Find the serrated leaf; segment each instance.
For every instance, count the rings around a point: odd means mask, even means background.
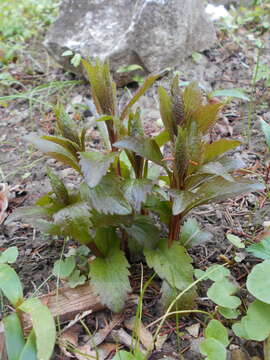
[[[270,304],[270,275],[269,277],[270,271],[270,260],[266,260],[261,263],[254,266],[251,272],[248,276],[247,279],[246,286],[249,292],[256,298],[268,304]]]
[[[226,360],[226,349],[223,344],[220,343],[220,342],[213,338],[209,338],[202,341],[202,342],[199,346],[201,353],[208,357],[204,360],[218,360],[216,359],[222,360]]]
[[[16,246],[12,246],[10,247],[4,251],[1,252],[0,257],[0,264],[7,263],[9,263],[10,264],[15,262],[18,256],[18,248]]]
[[[224,96],[228,97],[237,98],[246,101],[250,101],[250,98],[246,95],[244,91],[240,89],[219,89],[221,90],[216,90],[209,94],[211,98],[212,97],[219,97]]]
[[[59,260],[57,260],[54,264],[54,266],[52,271],[54,275],[58,278],[58,277],[61,279],[66,279],[70,276],[74,269],[76,265],[76,263],[75,256],[70,256],[65,259]]]
[[[115,147],[132,151],[144,158],[164,167],[165,163],[162,161],[163,157],[161,152],[157,144],[154,139],[139,136],[135,137],[126,137],[119,141],[114,144]]]
[[[150,180],[144,179],[129,179],[124,182],[123,188],[123,192],[125,197],[131,205],[135,211],[139,213],[141,210],[142,204],[145,203],[147,196],[148,195],[152,192],[153,186],[152,182]]]
[[[22,285],[20,281],[18,276],[13,268],[12,268],[7,264],[0,264],[0,288],[13,306],[16,307],[23,301],[23,292]]]
[[[264,260],[270,260],[270,237],[268,237],[257,243],[256,243],[246,248],[246,251],[252,253],[254,256]]]
[[[159,230],[154,224],[152,220],[149,217],[141,215],[137,215],[139,216],[136,216],[132,223],[133,224],[129,227],[127,226],[123,226],[126,231],[130,237],[131,242],[133,238],[142,248],[150,249],[153,249],[158,242],[160,237]]]
[[[55,225],[59,226],[64,236],[70,236],[81,243],[86,244],[92,241],[90,234],[89,229],[91,225],[89,208],[86,202],[78,202],[65,207],[61,210],[54,214],[54,221]]]
[[[4,335],[5,333],[5,341],[8,358],[10,360],[19,360],[20,356],[21,353],[25,345],[25,342],[23,332],[21,325],[20,320],[17,314],[13,313],[3,318],[4,330],[5,330]]]
[[[220,281],[218,281],[214,282],[207,292],[207,296],[210,297],[208,298],[218,305],[224,307],[235,309],[241,304],[241,300],[237,297],[233,295],[238,291],[238,287],[234,284],[228,279],[224,278]]]
[[[10,223],[19,219],[23,219],[26,217],[34,217],[32,218],[49,215],[50,213],[49,209],[41,206],[24,206],[26,207],[18,208],[12,213],[12,214],[8,216],[7,220],[5,222],[6,224]]]
[[[38,360],[37,355],[36,343],[36,339],[35,335],[34,330],[31,330],[30,334],[29,334],[25,345],[23,349],[19,358],[19,360]]]
[[[31,134],[24,136],[26,140],[32,144],[41,151],[45,153],[46,155],[55,159],[65,164],[70,166],[76,170],[76,171],[80,172],[80,169],[78,165],[77,160],[73,155],[72,153],[68,151],[63,147],[51,141],[39,138],[38,136]]]
[[[19,308],[31,316],[33,327],[35,333],[37,350],[37,355],[38,359],[43,360],[49,360],[52,354],[54,347],[56,339],[56,330],[54,320],[52,315],[48,308],[41,303],[39,299],[34,298],[30,298],[22,303]]]
[[[225,139],[221,139],[219,140],[209,144],[205,144],[203,158],[204,158],[203,162],[205,163],[213,160],[222,155],[226,152],[235,148],[241,145],[242,144],[240,141],[234,140]]]
[[[119,248],[119,241],[110,250],[106,257],[102,258],[97,258],[92,261],[90,265],[90,283],[93,288],[95,294],[99,296],[103,304],[107,306],[114,312],[119,312],[123,307],[127,298],[127,296],[131,289],[129,282],[129,273],[128,269],[129,265],[123,252]]]
[[[121,115],[120,116],[120,120],[123,121],[128,114],[131,108],[138,100],[153,84],[160,76],[160,74],[156,74],[158,75],[153,75],[148,77],[144,82],[143,84],[137,91],[126,105],[122,111]]]
[[[243,248],[241,249],[245,248],[245,245],[239,237],[232,234],[227,234],[226,236],[229,241],[236,247],[240,249]]]
[[[85,183],[81,188],[82,198],[86,200],[96,211],[106,214],[110,214],[127,215],[132,213],[132,209],[129,203],[124,197],[123,192],[121,191],[119,179],[111,175],[107,175],[102,178],[100,183],[94,188],[89,188]]]
[[[47,171],[48,178],[49,176],[51,186],[54,193],[58,202],[63,204],[64,205],[68,205],[69,203],[69,195],[67,190],[62,180],[55,174],[49,169]]]
[[[210,232],[204,231],[201,230],[197,221],[195,218],[188,218],[184,223],[181,228],[180,239],[180,244],[186,247],[191,247],[201,243],[203,243],[211,239],[213,236]]]
[[[206,329],[205,330],[205,338],[213,338],[220,342],[220,343],[226,347],[229,343],[228,335],[228,331],[227,330],[220,321],[214,319],[210,321]]]
[[[219,306],[218,307],[218,312],[226,319],[237,319],[239,317],[240,313],[238,310],[234,309],[227,308]]]
[[[107,172],[111,164],[114,160],[117,154],[114,152],[107,154],[103,154],[99,152],[94,151],[90,152],[81,152],[80,155],[81,156],[80,163],[81,168],[86,182],[90,188],[92,188],[99,184],[99,183],[102,178]]]
[[[191,264],[192,260],[190,256],[186,253],[186,249],[175,242],[170,248],[168,248],[167,239],[161,239],[157,246],[155,250],[149,250],[145,249],[144,252],[148,266],[156,271],[160,278],[167,281],[173,288],[177,288],[179,290],[183,290],[189,286],[193,281],[193,268]]]
[[[68,283],[69,287],[74,288],[80,285],[83,285],[86,281],[86,276],[80,274],[80,270],[77,269],[72,272],[68,279]]]
[[[270,125],[262,119],[260,119],[261,126],[263,133],[264,133],[266,142],[269,150],[270,152]]]
[[[242,318],[240,322],[233,325],[232,328],[236,335],[250,340],[260,341],[264,341],[270,334],[270,305],[262,302],[256,299],[248,308],[247,315]]]

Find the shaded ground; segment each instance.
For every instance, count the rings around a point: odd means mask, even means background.
[[[0,111],[0,175],[3,182],[8,181],[11,188],[11,194],[8,212],[12,212],[16,207],[33,204],[38,197],[49,190],[49,183],[46,177],[46,165],[52,166],[71,188],[77,180],[74,172],[61,166],[54,161],[47,159],[23,142],[23,136],[31,132],[46,133],[53,133],[54,118],[52,107],[58,100],[67,105],[66,109],[78,120],[90,124],[93,118],[87,107],[89,89],[87,84],[73,85],[63,88],[60,83],[52,84],[56,81],[78,80],[54,64],[41,46],[39,41],[34,43],[30,41],[25,57],[8,66],[8,70],[17,81],[10,86],[1,86],[2,95],[13,95],[30,90],[42,84],[52,83],[40,93],[29,93],[27,97],[1,102]],[[233,156],[240,156],[246,163],[248,168],[261,178],[265,177],[266,157],[266,149],[263,136],[258,125],[259,116],[269,123],[270,119],[270,103],[269,88],[265,87],[264,81],[258,82],[254,88],[252,82],[253,71],[257,61],[257,55],[254,49],[254,39],[248,39],[249,30],[242,28],[231,37],[220,31],[220,42],[216,47],[204,52],[198,65],[190,58],[179,70],[181,80],[197,80],[210,91],[223,88],[242,88],[253,96],[254,102],[250,103],[233,100],[227,107],[213,133],[214,137],[231,137],[242,140],[244,144]],[[209,243],[200,245],[192,249],[190,253],[194,260],[194,267],[202,269],[212,264],[230,261],[234,255],[232,247],[225,238],[226,231],[230,231],[246,239],[252,239],[263,231],[262,223],[269,219],[270,202],[257,193],[238,198],[221,204],[204,206],[193,212],[193,216],[197,218],[204,228],[213,233],[213,238]],[[50,275],[54,261],[59,258],[63,245],[62,241],[46,237],[31,226],[30,220],[14,222],[8,225],[2,224],[0,234],[1,250],[13,245],[19,246],[19,259],[15,266],[24,284],[26,294],[47,292],[55,288],[55,277],[45,281]],[[177,342],[177,325],[174,319],[167,320],[162,331],[169,336],[162,349],[170,354],[179,349],[186,359],[201,359],[198,350],[199,338],[195,338],[186,331],[187,327],[195,323],[202,323],[202,317],[193,316],[180,320],[181,341]],[[144,121],[146,133],[152,135],[160,131],[156,84],[139,103],[144,109]],[[158,315],[157,304],[159,293],[159,281],[154,281],[146,291],[144,306],[144,324],[151,323]],[[255,260],[247,256],[242,262],[233,268],[234,274],[241,284]],[[87,318],[86,323],[93,332],[104,325],[106,314],[96,316],[92,315]],[[266,45],[260,56],[270,64],[270,36],[269,31],[259,38]],[[87,133],[90,146],[96,148],[100,147],[100,135],[93,125]],[[135,264],[132,281],[135,293],[139,293],[139,288],[141,271],[140,264]],[[201,288],[199,302],[201,307],[210,310],[214,307],[205,298],[205,289]],[[251,356],[261,356],[261,350],[258,345],[248,344],[247,348]],[[128,95],[123,89],[119,89],[119,97],[124,100]],[[159,82],[165,85],[169,83],[170,75]],[[129,312],[127,308],[127,315],[132,313],[134,306]],[[73,242],[66,247],[74,247]],[[234,342],[236,347],[241,344]],[[149,274],[146,269],[146,279]],[[54,358],[63,358],[58,355]]]

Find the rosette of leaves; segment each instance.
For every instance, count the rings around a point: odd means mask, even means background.
[[[163,289],[182,291],[193,282],[193,271],[190,259],[183,244],[194,236],[194,228],[185,234],[180,243],[180,225],[185,215],[196,206],[214,201],[218,201],[250,191],[263,189],[261,184],[237,177],[233,177],[231,173],[244,165],[242,162],[224,155],[225,152],[240,145],[239,141],[223,139],[210,144],[205,141],[205,136],[214,124],[223,104],[204,104],[202,94],[195,83],[191,83],[182,94],[177,76],[173,81],[170,94],[160,87],[159,92],[161,117],[164,123],[164,130],[156,139],[145,136],[142,124],[140,108],[133,112],[132,107],[159,76],[149,76],[121,111],[117,105],[116,88],[109,72],[109,65],[98,60],[93,64],[83,60],[83,64],[88,74],[91,86],[92,97],[98,114],[97,121],[105,123],[110,146],[105,152],[88,151],[84,128],[81,131],[59,106],[56,110],[58,136],[38,136],[28,134],[27,139],[44,153],[73,168],[81,178],[81,183],[75,191],[71,192],[67,189],[63,181],[49,170],[48,175],[51,182],[52,191],[38,200],[36,206],[22,211],[20,215],[28,213],[37,217],[36,222],[45,233],[70,237],[87,246],[95,257],[91,257],[89,276],[92,287],[101,300],[113,310],[118,312],[122,307],[130,289],[129,278],[129,269],[130,252],[137,251],[144,255],[148,266],[154,269],[164,282]],[[160,238],[159,231],[149,213],[153,211],[157,213],[162,221],[169,227],[169,238]],[[172,151],[171,166],[164,157],[160,148],[168,141]]]
[[[16,247],[11,247],[0,254],[0,290],[9,301],[15,311],[2,319],[5,332],[5,341],[8,358],[10,360],[16,359],[21,360],[37,359],[50,360],[53,351],[56,339],[56,331],[54,319],[50,311],[39,299],[35,298],[24,299],[23,294],[23,288],[19,278],[16,272],[9,264],[14,263],[18,255],[18,251]],[[31,317],[33,328],[26,338],[23,331],[22,313],[26,313]]]

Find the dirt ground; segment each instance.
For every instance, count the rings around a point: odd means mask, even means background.
[[[44,133],[52,133],[54,122],[52,106],[58,100],[66,104],[66,110],[89,125],[93,120],[91,112],[87,108],[87,103],[90,93],[87,82],[53,91],[49,88],[31,97],[15,99],[0,107],[0,165],[2,182],[8,182],[11,190],[8,212],[11,213],[15,208],[32,204],[42,194],[49,191],[49,184],[46,174],[46,166],[52,166],[72,189],[77,180],[74,172],[43,156],[24,142],[23,136],[31,132]],[[240,139],[244,144],[232,155],[242,158],[248,168],[261,178],[265,176],[267,159],[265,142],[258,123],[259,117],[270,122],[270,92],[261,81],[252,89],[252,76],[257,57],[253,42],[248,39],[248,33],[242,29],[237,35],[238,40],[220,35],[217,45],[203,53],[199,65],[190,58],[178,68],[181,80],[197,80],[210,91],[225,88],[242,88],[255,97],[252,106],[247,102],[235,99],[227,106],[213,132],[213,136]],[[245,239],[257,236],[263,229],[263,222],[269,220],[270,201],[262,202],[258,193],[248,195],[219,204],[203,206],[192,213],[206,230],[214,234],[210,242],[196,246],[190,252],[194,262],[194,267],[202,269],[212,264],[223,263],[221,256],[232,257],[231,247],[225,236],[228,230]],[[19,250],[19,257],[15,267],[24,285],[25,294],[44,293],[54,289],[56,285],[54,276],[45,281],[50,276],[53,264],[59,258],[63,245],[62,239],[53,239],[41,233],[31,225],[31,221],[27,218],[7,225],[3,223],[0,229],[0,241],[1,251],[15,244]],[[16,94],[53,81],[78,80],[71,74],[66,73],[50,59],[41,45],[41,40],[34,43],[29,42],[28,53],[23,60],[11,65],[9,71],[24,87],[16,84],[11,87],[1,87],[2,96]],[[180,346],[177,342],[174,318],[166,322],[163,331],[167,338],[162,348],[169,358],[181,358],[174,355],[179,345],[185,359],[201,359],[198,348],[199,338],[193,338],[186,329],[188,326],[203,322],[199,315],[180,319],[181,337]],[[152,135],[160,131],[156,85],[139,101],[144,110],[144,123],[147,135]],[[159,282],[155,280],[146,292],[144,304],[144,323],[151,323],[158,313],[157,306]],[[241,278],[254,263],[254,259],[250,256],[245,255],[245,259],[234,269],[234,276],[241,282]],[[104,320],[109,314],[104,312],[100,315],[90,315],[86,321],[92,332],[104,325]],[[251,342],[243,344],[235,342],[231,346],[245,348],[250,356],[262,356],[260,345]],[[88,136],[90,147],[100,148],[100,136],[94,125],[89,127]],[[266,44],[261,56],[270,63],[270,35],[268,31],[261,39]],[[139,292],[140,264],[134,264],[133,280],[134,292]],[[199,301],[203,308],[211,309],[211,304],[203,300],[205,296],[204,288],[200,288]],[[157,352],[151,356],[152,360],[160,358],[163,353]],[[158,82],[167,85],[172,74]],[[123,89],[119,89],[119,99],[127,96]],[[64,359],[63,355],[56,354],[55,359]],[[75,244],[69,243],[65,251]],[[251,139],[247,145],[248,133]],[[251,128],[247,125],[251,118]],[[135,91],[132,86],[129,91]]]

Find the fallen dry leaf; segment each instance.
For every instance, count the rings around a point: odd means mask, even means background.
[[[6,216],[6,212],[8,205],[8,200],[9,188],[7,184],[5,183],[0,183],[0,224],[3,222]]]
[[[195,324],[194,324],[186,328],[187,332],[191,335],[196,338],[199,336],[200,325],[201,324],[197,323]]]
[[[141,343],[145,348],[146,350],[151,351],[153,350],[154,346],[154,341],[153,336],[150,331],[146,329],[144,325],[140,321],[138,325],[136,323],[136,317],[133,317],[127,320],[126,320],[124,324],[127,329],[131,331],[134,331],[138,337]]]

